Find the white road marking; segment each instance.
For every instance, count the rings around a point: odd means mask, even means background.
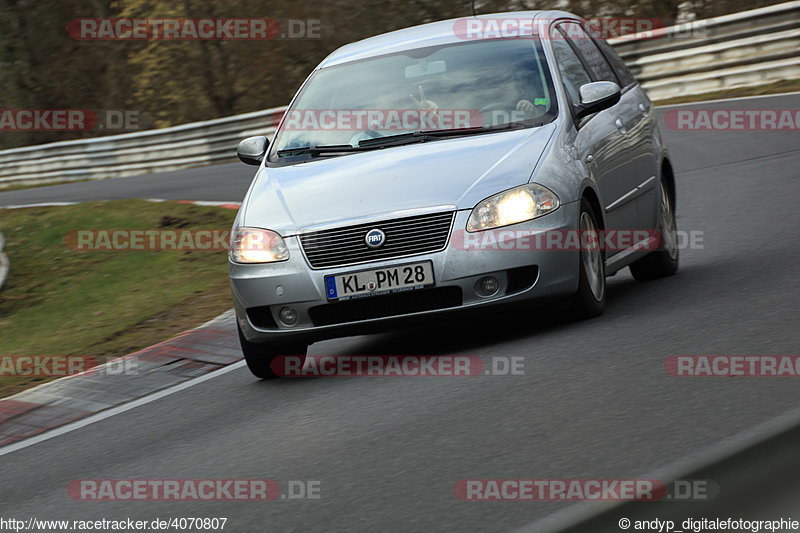
[[[5,206],[0,206],[0,209],[17,209],[35,207],[58,207],[76,205],[89,202],[103,202],[111,200],[86,200],[84,201],[58,202],[47,202],[27,204],[21,204]],[[188,203],[193,205],[206,206],[241,205],[241,202],[235,201],[196,201],[172,200],[153,198],[143,199],[149,202],[158,202],[156,203],[171,202]],[[1,188],[0,193],[4,192]]]
[[[45,202],[43,203],[24,204],[16,205],[4,206],[0,206],[0,209],[16,209],[36,207],[56,207],[76,205],[81,202]]]

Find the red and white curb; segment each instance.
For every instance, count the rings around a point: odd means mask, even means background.
[[[0,447],[33,437],[68,424],[118,407],[133,401],[180,385],[238,362],[242,358],[235,326],[235,317],[232,309],[200,327],[187,331],[171,339],[115,359],[89,371],[51,381],[0,400]],[[135,373],[103,372],[104,367],[125,367],[125,359],[136,359]]]

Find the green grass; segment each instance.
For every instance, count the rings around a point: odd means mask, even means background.
[[[684,103],[702,102],[710,100],[741,97],[775,94],[800,91],[800,79],[794,80],[784,80],[754,87],[745,87],[723,90],[700,94],[692,94],[661,100],[653,101],[657,105],[668,105]]]
[[[11,263],[9,276],[0,294],[0,355],[86,355],[104,359],[126,354],[160,341],[204,322],[231,307],[225,251],[76,251],[68,248],[64,237],[69,230],[92,229],[161,229],[165,227],[187,229],[229,229],[235,216],[234,210],[175,203],[154,203],[138,199],[87,203],[73,206],[0,210],[0,222],[7,241],[5,250]],[[2,376],[0,380],[0,398],[38,383],[45,379]]]

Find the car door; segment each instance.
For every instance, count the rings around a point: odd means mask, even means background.
[[[637,212],[636,203],[632,201],[636,194],[637,180],[634,159],[631,154],[633,140],[629,133],[634,118],[626,107],[631,105],[629,98],[622,98],[620,102],[609,108],[575,122],[578,131],[575,140],[577,155],[584,161],[599,186],[607,229],[634,229],[637,224]],[[551,41],[566,92],[573,103],[579,103],[579,87],[586,83],[603,80],[619,82],[607,61],[593,42],[576,21],[558,22],[553,31]],[[613,255],[614,250],[608,250],[607,255]]]
[[[620,57],[608,43],[602,39],[594,39],[593,41],[611,66],[622,90],[621,103],[625,105],[621,111],[629,139],[629,154],[632,159],[633,171],[636,177],[637,194],[634,202],[637,206],[637,227],[643,229],[655,227],[656,221],[655,196],[658,190],[659,165],[654,138],[657,126],[657,119],[650,99]]]

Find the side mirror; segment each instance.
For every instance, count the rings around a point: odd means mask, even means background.
[[[589,115],[611,107],[620,101],[621,94],[621,90],[618,84],[610,81],[596,81],[581,86],[579,90],[581,102],[575,105],[575,116],[579,119]]]
[[[237,154],[240,160],[245,163],[251,165],[259,165],[265,156],[269,142],[265,136],[255,136],[242,140],[237,147]]]

